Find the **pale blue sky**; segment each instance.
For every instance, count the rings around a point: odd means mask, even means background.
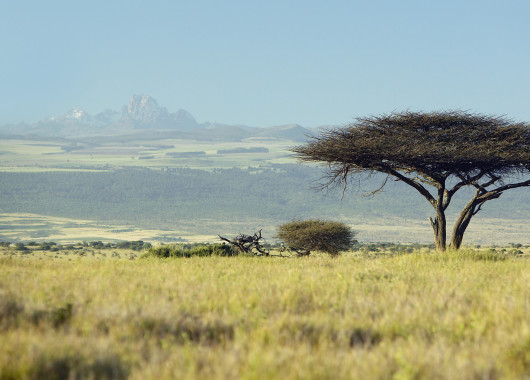
[[[147,93],[172,112],[182,108],[191,112],[199,122],[210,121],[258,126],[298,123],[307,126],[348,123],[355,117],[406,109],[419,110],[466,109],[483,113],[503,114],[520,121],[530,121],[530,1],[464,1],[395,0],[391,1],[277,1],[139,1],[102,0],[80,1],[40,1],[9,0],[0,5],[0,123],[37,120],[62,114],[76,106],[94,114],[106,108],[119,109],[134,94]]]

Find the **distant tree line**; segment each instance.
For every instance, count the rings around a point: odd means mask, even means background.
[[[37,250],[50,251],[55,252],[61,250],[75,250],[87,248],[102,249],[128,249],[136,251],[141,251],[152,247],[151,243],[139,240],[137,241],[131,241],[109,242],[96,241],[64,244],[57,243],[52,241],[46,241],[38,242],[34,241],[13,243],[4,241],[0,241],[0,247],[8,248],[12,246],[17,251],[29,251],[30,249]]]
[[[352,184],[351,194],[340,201],[340,190],[327,194],[310,190],[322,175],[320,168],[306,165],[286,164],[277,164],[272,166],[243,169],[215,169],[211,171],[177,168],[167,171],[128,168],[112,171],[90,172],[63,171],[59,172],[14,173],[0,172],[0,212],[23,212],[80,219],[131,223],[140,227],[166,227],[172,222],[201,219],[224,220],[266,220],[275,225],[294,219],[308,219],[317,218],[336,219],[343,215],[361,220],[393,216],[415,219],[421,216],[426,220],[430,213],[429,206],[407,191],[399,183],[388,183],[384,193],[373,197],[365,197],[366,191],[380,185],[381,178],[371,177],[361,189]],[[527,219],[529,210],[530,193],[516,189],[505,194],[502,200],[484,207],[483,214],[501,218]],[[465,204],[465,199],[456,194],[453,203]]]

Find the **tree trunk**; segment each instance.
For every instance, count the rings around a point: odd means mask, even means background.
[[[459,249],[462,243],[464,234],[465,231],[460,231],[458,232],[453,232],[450,245],[451,248],[457,250]]]
[[[461,247],[465,231],[466,230],[475,211],[475,204],[470,202],[462,211],[454,225],[451,240],[450,247],[457,250]]]
[[[445,214],[441,209],[436,209],[437,214],[434,221],[429,217],[434,234],[436,249],[441,252],[446,251],[446,221]]]

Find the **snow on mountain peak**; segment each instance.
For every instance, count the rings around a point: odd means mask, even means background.
[[[200,126],[189,112],[182,110],[170,114],[166,108],[159,106],[155,99],[147,95],[132,95],[128,104],[121,108],[121,112],[107,109],[93,116],[80,108],[73,108],[61,116],[51,117],[33,124],[29,124],[22,127],[17,125],[17,132],[20,132],[24,127],[24,131],[48,136],[79,136],[100,135],[104,133],[130,133],[135,130],[150,129],[188,131],[200,128]]]
[[[65,115],[65,118],[69,119],[73,119],[81,121],[81,120],[85,119],[90,116],[83,110],[78,108],[75,108],[71,110]]]

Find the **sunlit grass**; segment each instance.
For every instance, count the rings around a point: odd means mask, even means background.
[[[318,255],[303,259],[236,257],[219,257],[176,259],[129,259],[123,251],[113,260],[87,256],[57,254],[63,259],[37,254],[0,257],[0,378],[59,378],[49,375],[58,371],[82,378],[252,378],[375,379],[386,378],[409,379],[529,378],[530,373],[530,262],[527,256],[468,250],[443,254],[428,252],[399,255],[379,255],[347,254],[335,259]]]
[[[67,151],[60,148],[71,144],[62,140],[45,142],[25,140],[7,139],[0,141],[0,171],[9,172],[75,171],[98,170],[103,170],[125,166],[132,166],[143,167],[157,170],[169,168],[178,168],[183,167],[207,170],[237,167],[241,168],[256,167],[273,163],[283,163],[294,162],[288,150],[295,142],[288,140],[264,139],[266,140],[247,139],[236,142],[220,141],[210,142],[176,139],[163,139],[146,141],[141,137],[137,141],[119,142],[100,142],[96,147],[82,142],[83,149]],[[262,154],[217,154],[218,150],[250,146],[267,146],[270,153]],[[166,154],[191,151],[203,151],[207,153],[202,157],[171,157]],[[140,159],[140,157],[151,157],[148,159]]]
[[[21,240],[26,241],[35,240],[39,241],[43,240],[61,242],[92,241],[103,240],[107,241],[124,240],[163,240],[185,236],[188,241],[217,241],[218,237],[214,235],[204,235],[192,234],[189,228],[181,231],[139,228],[135,226],[112,223],[104,223],[92,220],[86,220],[51,216],[27,213],[0,213],[0,240],[9,241]]]

